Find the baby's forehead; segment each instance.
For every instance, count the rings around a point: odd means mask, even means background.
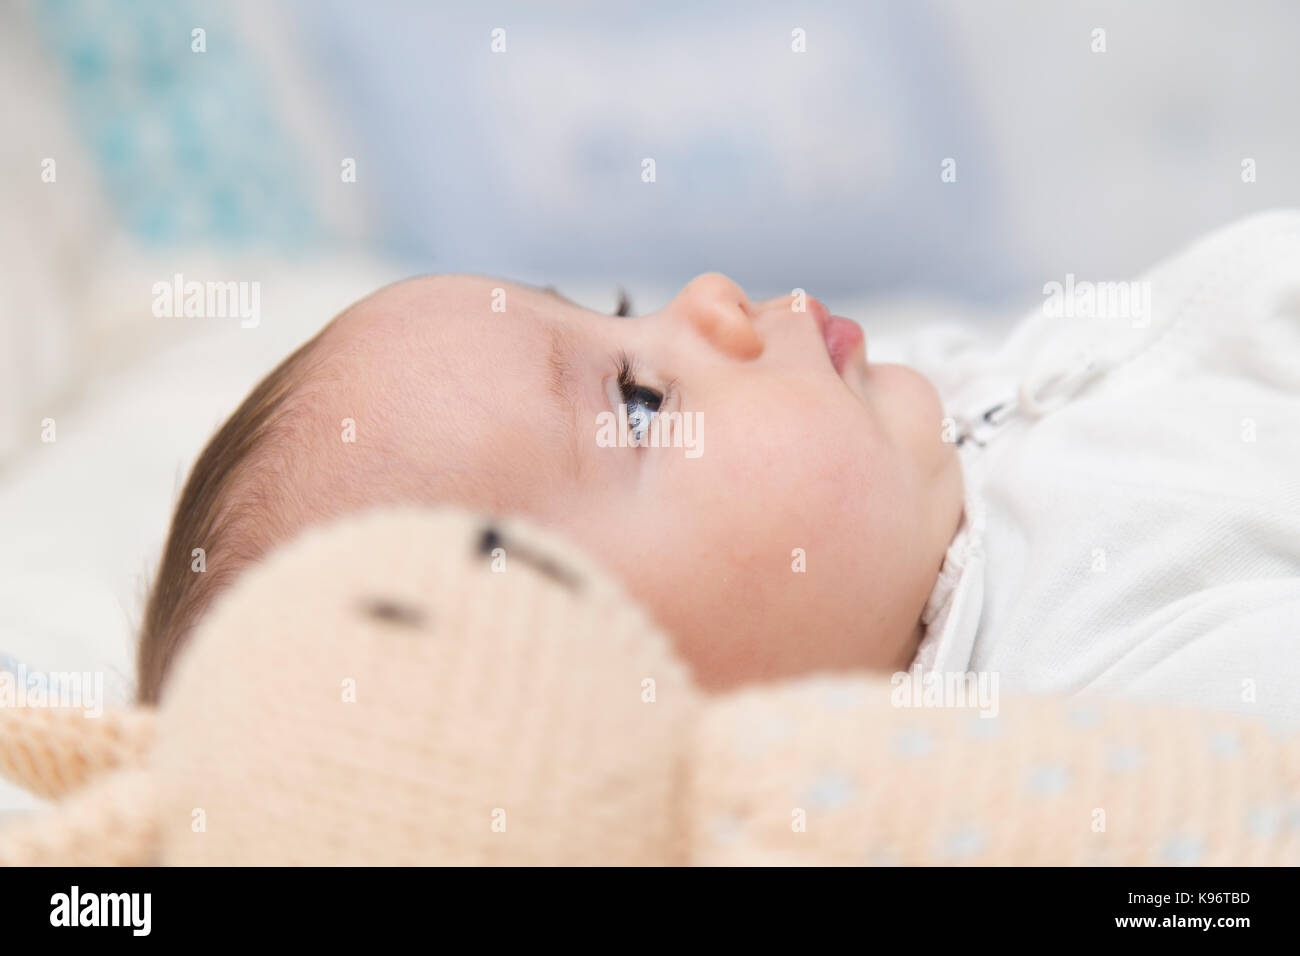
[[[528,307],[522,311],[532,312],[538,308],[563,304],[575,308],[580,308],[561,296],[552,288],[532,286],[524,283],[493,277],[468,274],[438,274],[410,278],[379,289],[353,307],[369,311],[408,308],[427,310],[450,317],[455,313],[509,315],[517,304]]]
[[[338,317],[327,332],[320,372],[301,394],[327,406],[315,416],[328,423],[343,418],[365,421],[375,442],[390,448],[418,441],[433,445],[473,433],[475,444],[490,445],[494,435],[516,446],[530,444],[515,433],[524,429],[535,441],[537,429],[526,424],[535,413],[556,417],[550,403],[558,368],[566,372],[573,367],[572,356],[594,354],[578,344],[595,338],[592,313],[552,292],[494,278],[475,276],[431,276],[409,280],[382,289]],[[563,413],[572,418],[578,394],[576,387],[565,390]],[[322,440],[334,441],[325,429]]]
[[[548,395],[549,357],[557,328],[571,324],[564,315],[585,310],[543,290],[489,277],[444,275],[414,278],[379,290],[338,317],[330,328],[322,369],[299,395],[311,407],[308,418],[324,423],[313,436],[313,447],[360,466],[371,452],[410,460],[413,449],[436,449],[444,462],[455,458],[459,470],[485,465],[483,457],[522,460],[541,455],[542,432],[530,416]],[[356,447],[340,447],[335,426],[346,418],[357,423]]]
[[[537,364],[545,359],[543,352],[557,328],[581,328],[590,312],[551,290],[496,278],[472,275],[437,275],[413,278],[379,289],[335,318],[324,335],[323,349],[338,369],[384,377],[406,370],[457,380],[471,368],[490,381],[496,372]]]

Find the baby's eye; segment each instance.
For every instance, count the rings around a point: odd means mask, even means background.
[[[624,388],[620,382],[620,389],[628,415],[629,427],[638,441],[642,440],[651,420],[662,404],[662,395],[651,389],[634,384],[629,388]]]
[[[620,356],[618,364],[617,385],[621,403],[627,408],[628,426],[635,441],[643,442],[652,419],[659,411],[664,401],[664,395],[656,390],[639,384],[635,379],[631,361],[625,356]]]

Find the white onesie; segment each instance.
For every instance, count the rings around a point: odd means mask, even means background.
[[[926,610],[927,631],[916,662],[927,669],[996,672],[1002,690],[1123,693],[1256,714],[1283,726],[1300,727],[1300,212],[1260,214],[1215,233],[1131,283],[1098,284],[1063,275],[1045,289],[1044,306],[1022,320],[1001,347],[966,349],[928,368],[922,355],[913,360],[938,386],[952,417],[967,485],[966,513]]]

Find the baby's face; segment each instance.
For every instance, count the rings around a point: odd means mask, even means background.
[[[755,303],[723,276],[705,275],[688,284],[666,308],[649,316],[622,318],[593,313],[552,293],[474,276],[419,278],[380,290],[336,319],[321,341],[327,371],[307,384],[311,465],[298,483],[305,510],[323,514],[381,501],[453,502],[500,513],[525,514],[560,530],[614,570],[673,637],[703,686],[717,688],[822,669],[905,666],[919,634],[918,619],[961,515],[961,476],[953,446],[942,441],[942,408],[930,383],[906,366],[867,364],[862,340],[811,298],[802,312],[790,297]],[[656,448],[632,443],[658,415],[663,424]],[[342,419],[355,420],[355,442],[342,441]],[[630,420],[619,441],[619,406]]]

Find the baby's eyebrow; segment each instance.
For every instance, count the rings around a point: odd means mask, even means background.
[[[548,350],[546,362],[548,387],[557,404],[559,415],[565,422],[561,445],[569,450],[573,472],[576,478],[580,472],[583,459],[579,442],[578,426],[579,404],[576,400],[573,373],[575,348],[572,334],[557,324],[548,327]]]
[[[572,365],[573,345],[571,335],[559,326],[551,325],[548,329],[548,352],[547,357],[548,383],[551,393],[561,402],[573,405],[572,384]]]

